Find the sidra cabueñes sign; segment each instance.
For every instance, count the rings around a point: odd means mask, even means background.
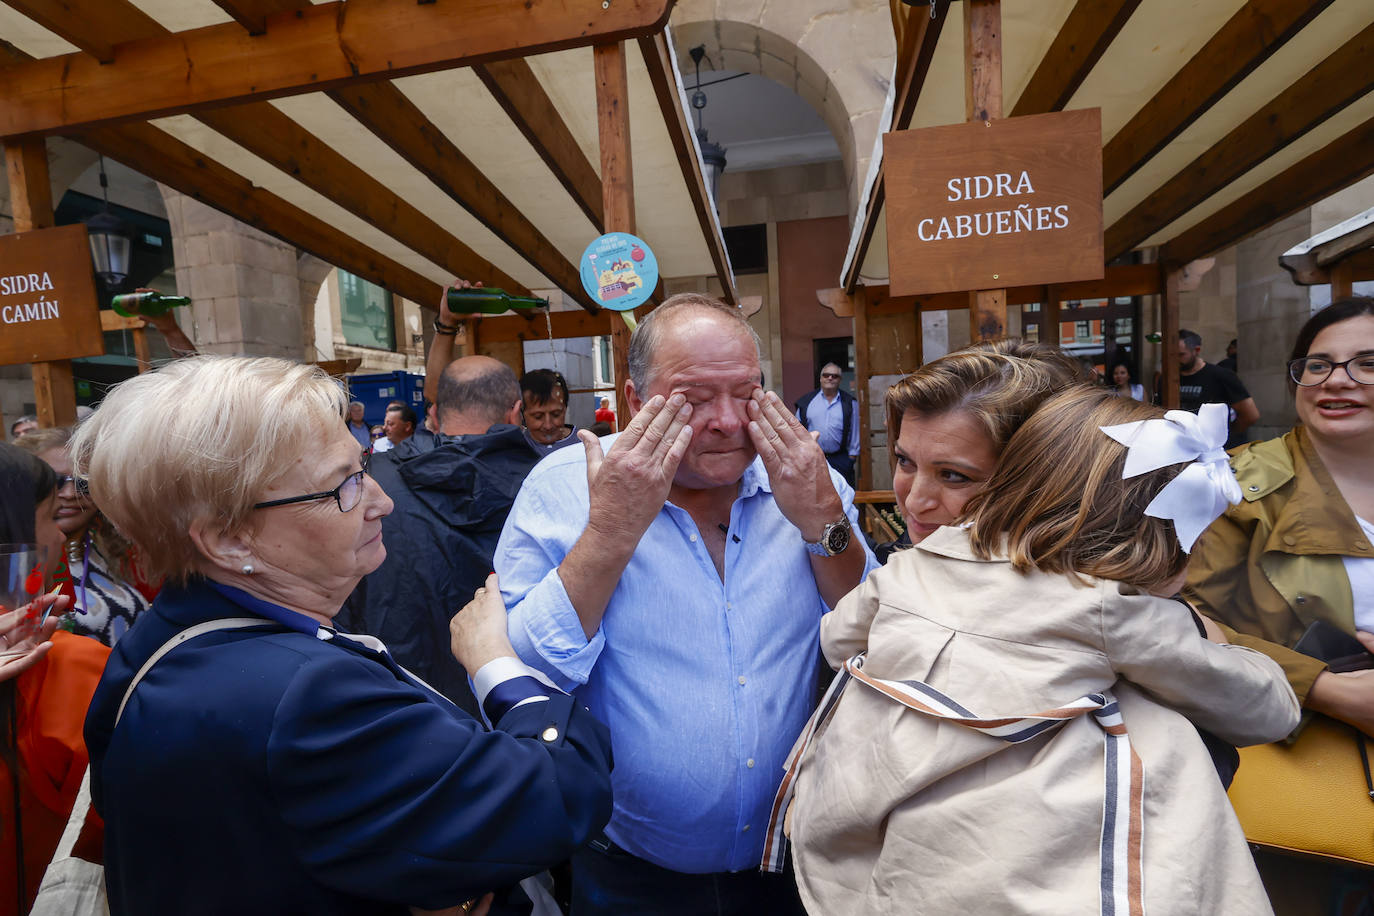
[[[902,296],[1061,283],[1102,278],[1104,273],[1102,221],[1101,132],[1098,108],[893,132],[884,135],[884,159],[891,296]]]

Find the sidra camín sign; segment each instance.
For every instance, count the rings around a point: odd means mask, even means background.
[[[0,365],[48,361],[100,355],[105,351],[85,225],[78,224],[0,236]]]
[[[1100,111],[1090,109],[887,133],[883,140],[891,296],[904,296],[1100,279],[1104,273],[1103,255]]]

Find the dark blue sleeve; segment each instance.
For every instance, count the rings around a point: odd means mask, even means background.
[[[299,670],[277,708],[267,750],[270,793],[293,837],[302,865],[322,884],[351,894],[430,909],[450,907],[564,861],[609,820],[611,809],[609,733],[574,698],[561,694],[510,710],[491,732],[461,710],[440,706],[409,690],[380,665],[375,672],[354,657],[314,661]]]

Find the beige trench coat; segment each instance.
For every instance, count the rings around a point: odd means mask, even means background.
[[[1298,720],[1298,703],[1279,666],[1257,651],[1203,641],[1185,607],[1106,580],[1077,586],[1064,576],[1020,575],[1005,561],[977,561],[962,530],[945,527],[874,573],[822,620],[822,646],[832,666],[866,649],[865,673],[882,678],[923,680],[980,716],[1026,716],[1104,689],[1114,689],[1144,773],[1143,887],[1147,913],[1159,916],[1270,913],[1270,909],[1245,841],[1207,753],[1189,720],[1237,745],[1267,742],[1286,735]],[[821,916],[853,914],[1096,914],[1099,910],[1099,846],[1104,794],[1103,733],[1090,714],[1018,746],[914,712],[861,684],[851,681],[830,722],[801,763],[790,820],[798,885],[809,912]]]

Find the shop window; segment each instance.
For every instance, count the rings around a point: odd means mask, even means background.
[[[345,342],[350,345],[388,350],[395,350],[395,336],[394,319],[390,294],[384,289],[343,270],[338,270],[341,322]]]

